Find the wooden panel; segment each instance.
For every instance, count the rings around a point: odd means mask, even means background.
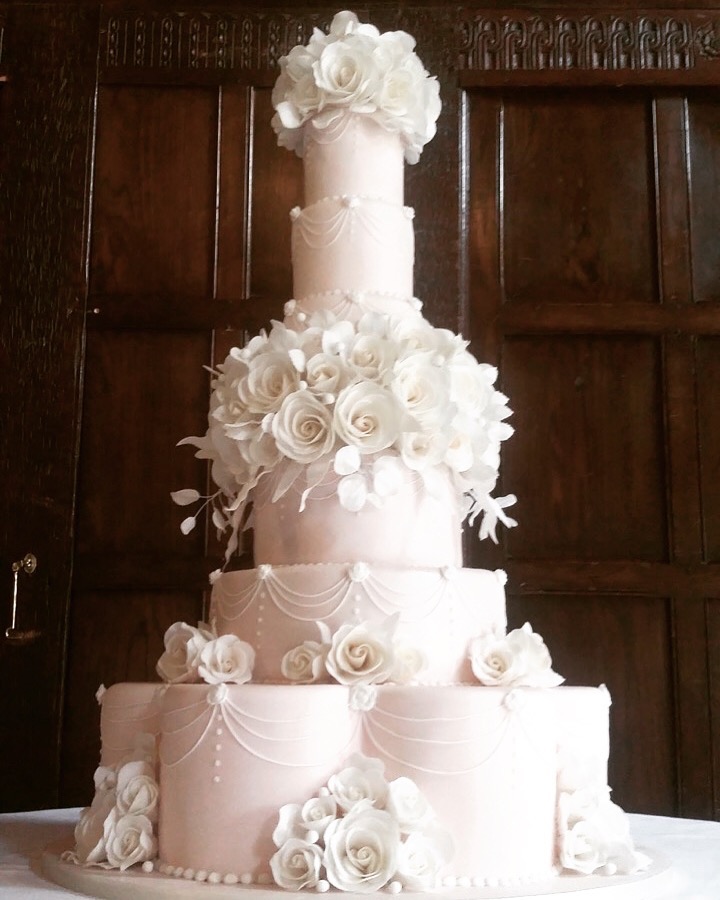
[[[504,445],[503,486],[519,496],[515,512],[521,527],[510,531],[505,540],[511,556],[524,558],[629,559],[661,560],[666,557],[663,454],[658,352],[654,340],[639,338],[552,338],[534,339],[512,338],[507,341],[503,355],[503,389],[510,395],[516,434]]]
[[[712,771],[712,810],[709,814],[720,821],[720,597],[707,601],[708,660],[710,669],[710,714],[712,726],[712,744],[713,748]]]
[[[94,697],[100,684],[108,686],[121,681],[157,681],[155,665],[162,652],[164,631],[175,621],[197,622],[204,613],[197,594],[173,593],[144,594],[116,591],[99,593],[74,593],[70,625],[74,643],[68,666],[66,695],[70,700],[65,707],[61,796],[61,805],[72,806],[88,804],[92,798],[92,774],[99,758],[99,711]]]
[[[555,91],[551,93],[506,96],[503,103],[503,157],[501,186],[503,258],[503,272],[506,300],[569,302],[654,302],[657,298],[653,245],[654,209],[648,141],[649,103],[645,95]],[[632,242],[633,253],[626,252]]]
[[[720,563],[720,336],[713,338],[704,338],[697,341],[696,365],[700,467],[702,491],[702,522],[704,537],[704,558],[706,562]]]
[[[689,111],[689,130],[692,244],[692,267],[695,302],[711,301],[720,302],[720,281],[717,276],[720,269],[720,242],[717,237],[720,232],[720,143],[717,138],[720,133],[720,105],[716,94],[711,96],[692,95],[688,105]]]
[[[233,301],[246,296],[248,292],[247,247],[249,218],[247,201],[250,152],[250,91],[246,86],[223,87],[221,94],[221,118],[219,164],[217,275],[214,293],[216,297]]]
[[[85,290],[84,284],[86,151],[90,144],[96,49],[97,17],[91,9],[48,4],[3,4],[0,10],[0,78],[9,78],[0,87],[0,342],[0,680],[5,687],[0,700],[0,744],[4,770],[0,787],[0,812],[57,806],[59,745],[66,621],[71,576],[75,472]],[[3,634],[11,621],[12,565],[30,551],[38,557],[37,571],[20,582],[18,626],[42,632],[33,643],[10,643]]]
[[[177,333],[109,332],[100,331],[89,334],[86,361],[87,378],[84,401],[84,425],[81,446],[77,548],[80,555],[142,553],[155,558],[159,567],[168,556],[185,556],[204,552],[202,528],[184,538],[178,524],[189,512],[171,503],[170,490],[204,485],[205,464],[194,459],[193,447],[175,448],[177,441],[186,436],[205,433],[209,378],[202,368],[210,359],[209,336]]]
[[[542,596],[510,596],[508,606],[509,627],[518,627],[527,621],[543,636],[552,654],[554,669],[566,677],[566,684],[585,685],[606,683],[614,700],[611,709],[611,752],[609,779],[614,799],[630,811],[667,814],[676,808],[676,776],[673,742],[674,727],[671,634],[669,605],[665,599],[626,595],[574,596],[557,594]]]
[[[258,90],[254,92],[253,125],[252,195],[251,199],[250,280],[252,294],[284,302],[292,297],[291,240],[290,209],[303,203],[302,184],[302,162],[295,154],[277,146],[276,136],[270,125],[272,110],[269,90]]]
[[[213,90],[107,87],[100,89],[98,108],[98,130],[95,171],[91,285],[93,293],[110,294],[166,293],[212,295],[216,192],[217,92]],[[173,308],[166,309],[165,319],[172,322]]]

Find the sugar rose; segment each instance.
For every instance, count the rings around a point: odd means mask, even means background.
[[[313,888],[318,884],[322,859],[322,850],[318,845],[296,838],[289,838],[270,859],[270,866],[275,883],[284,889],[298,891],[308,888]]]
[[[227,634],[207,643],[201,652],[198,668],[199,675],[206,683],[215,684],[230,682],[240,684],[250,681],[255,659],[255,652],[251,645],[241,640],[236,635]]]
[[[398,826],[389,813],[366,805],[359,805],[356,809],[331,823],[325,833],[325,848],[324,861],[329,883],[341,890],[370,893],[378,890],[386,884],[395,873],[397,866],[400,837]]]
[[[318,682],[325,673],[325,660],[329,647],[319,642],[309,640],[285,653],[281,662],[281,674],[289,681],[300,684]]]
[[[122,871],[137,863],[153,859],[157,851],[157,843],[154,835],[152,822],[144,815],[121,815],[114,809],[105,822],[104,833],[108,863],[113,867],[118,868]]]
[[[387,795],[388,786],[383,774],[383,768],[379,760],[371,760],[356,754],[350,759],[347,767],[332,776],[328,782],[328,788],[339,808],[345,812],[351,811],[355,806],[370,803],[377,807],[384,806]]]
[[[197,628],[182,622],[177,622],[170,626],[164,635],[164,643],[165,649],[158,662],[156,668],[159,675],[163,680],[171,684],[176,683],[193,682],[198,680],[197,668],[201,651],[207,642],[215,637],[214,633],[206,626],[201,623]]]
[[[348,624],[343,626],[333,635],[332,644],[327,657],[326,666],[332,677],[340,683],[349,685],[360,682],[377,684],[387,680],[393,671],[395,661],[392,636],[387,630],[376,627],[371,630],[366,624]]]
[[[565,680],[551,669],[552,663],[549,652],[540,635],[533,632],[531,626],[527,622],[522,628],[513,630],[504,637],[491,633],[477,638],[472,642],[470,650],[471,666],[476,677],[483,685],[513,687],[518,686],[541,687],[555,687]]]

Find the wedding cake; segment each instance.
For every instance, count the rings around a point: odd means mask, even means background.
[[[438,85],[418,60],[409,34],[380,32],[344,11],[335,16],[329,34],[319,32],[285,56],[273,95],[278,142],[304,158],[304,206],[291,210],[293,289],[283,320],[231,353],[215,371],[207,434],[183,440],[210,462],[216,493],[203,499],[191,488],[173,494],[177,504],[200,506],[227,538],[226,566],[213,574],[209,623],[171,625],[157,669],[165,684],[119,684],[100,692],[102,749],[94,799],[77,824],[72,862],[159,877],[303,891],[394,892],[546,885],[562,872],[584,875],[638,872],[648,861],[632,847],[626,817],[610,799],[607,781],[609,695],[605,688],[563,687],[541,638],[528,626],[506,633],[504,572],[462,568],[462,521],[494,539],[497,524],[515,525],[505,511],[514,497],[495,498],[500,446],[510,435],[508,400],[495,388],[496,370],[473,359],[461,337],[427,323],[413,289],[414,212],[403,204],[404,163],[416,163],[439,115]],[[253,528],[254,569],[230,570],[245,528]],[[195,525],[197,512],[181,523],[185,533]]]

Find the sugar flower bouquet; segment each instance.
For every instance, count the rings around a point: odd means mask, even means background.
[[[414,891],[430,890],[438,886],[442,868],[453,856],[452,838],[439,824],[432,807],[412,779],[401,777],[389,782],[385,779],[382,761],[357,754],[348,760],[345,768],[333,775],[319,793],[302,804],[289,804],[281,808],[273,839],[278,849],[269,862],[275,883],[289,891],[311,889],[324,893],[331,885],[339,890],[366,893],[374,892],[386,885],[392,893],[405,887]]]
[[[435,328],[420,316],[401,320],[369,312],[355,324],[322,311],[308,318],[306,330],[296,331],[276,322],[242,348],[234,348],[213,374],[208,430],[203,437],[187,437],[179,442],[197,447],[196,457],[209,459],[217,492],[204,499],[192,488],[172,493],[173,501],[185,506],[203,499],[213,507],[213,521],[220,530],[230,529],[226,559],[235,551],[253,490],[263,481],[274,503],[294,485],[299,489],[301,512],[310,493],[335,480],[339,503],[351,512],[370,504],[381,507],[385,498],[397,492],[411,472],[431,494],[437,494],[448,472],[459,496],[465,496],[470,524],[481,515],[480,537],[494,536],[496,523],[515,524],[502,510],[516,499],[491,497],[498,475],[500,445],[514,430],[504,421],[510,414],[506,397],[495,389],[496,368],[477,362],[467,349],[467,342],[448,330]],[[196,516],[185,518],[181,527],[186,534],[195,526]]]
[[[281,72],[271,96],[276,112],[271,124],[278,135],[278,143],[303,155],[304,123],[311,122],[313,127],[323,129],[333,126],[345,115],[352,113],[368,116],[386,130],[400,134],[408,163],[416,163],[423,147],[435,134],[435,124],[440,111],[439,88],[435,78],[429,75],[414,52],[415,40],[403,31],[380,33],[374,25],[360,23],[353,12],[343,11],[334,16],[328,35],[316,28],[307,46],[295,46],[280,62]]]

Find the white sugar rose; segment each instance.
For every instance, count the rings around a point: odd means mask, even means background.
[[[351,373],[343,359],[335,355],[327,353],[317,353],[307,361],[306,378],[308,386],[312,391],[320,395],[329,395],[334,396],[350,382]]]
[[[400,451],[402,460],[409,469],[419,472],[423,472],[442,463],[446,456],[448,443],[446,435],[442,431],[422,432],[403,433],[400,442]]]
[[[282,845],[270,859],[270,866],[275,883],[286,890],[300,891],[309,888],[314,888],[320,879],[323,851],[319,846],[296,838],[291,838]]]
[[[366,712],[374,708],[377,701],[377,686],[373,684],[367,684],[359,683],[351,686],[349,694],[348,704],[350,709]]]
[[[306,389],[287,395],[272,422],[272,434],[279,450],[283,455],[300,463],[307,464],[317,460],[332,450],[335,440],[332,424],[332,414],[328,407]]]
[[[429,432],[445,427],[452,414],[452,404],[448,403],[449,384],[446,369],[430,362],[427,355],[413,355],[397,363],[393,375],[392,390],[402,406]]]
[[[314,641],[307,640],[297,647],[285,653],[281,662],[281,673],[288,681],[300,684],[318,682],[325,673],[325,660],[329,649],[328,645]]]
[[[337,803],[331,793],[323,796],[312,798],[303,805],[300,812],[300,820],[308,832],[315,832],[319,837],[323,836],[327,828],[337,815]]]
[[[198,680],[197,668],[201,651],[208,641],[215,637],[214,633],[206,626],[201,623],[197,628],[182,622],[177,622],[170,626],[166,632],[164,638],[165,651],[161,656],[156,667],[157,673],[165,682],[173,684],[178,683],[193,682]]]
[[[248,373],[237,385],[237,394],[240,401],[248,412],[262,415],[278,410],[285,396],[299,389],[300,381],[298,369],[293,359],[288,352],[276,351],[256,355],[250,362]]]
[[[377,684],[388,680],[393,670],[395,664],[392,628],[375,626],[371,630],[366,624],[362,623],[357,625],[349,624],[344,625],[334,634],[326,662],[327,669],[332,677],[341,684],[351,685],[356,683]]]
[[[118,811],[122,816],[128,814],[145,816],[154,824],[157,820],[158,810],[159,790],[153,767],[141,761],[127,763],[119,769],[117,780],[117,798],[116,802]]]
[[[105,821],[113,810],[115,805],[115,796],[113,790],[104,793],[95,795],[92,806],[84,809],[75,827],[74,833],[75,843],[75,853],[79,864],[86,865],[98,864],[106,859],[106,847],[104,829]]]
[[[203,680],[210,684],[218,684],[228,682],[242,684],[251,680],[255,659],[255,652],[251,645],[243,641],[235,635],[227,634],[207,643],[201,652],[198,668],[198,673]]]
[[[113,867],[118,868],[122,871],[137,863],[153,859],[157,852],[157,843],[153,830],[153,825],[147,817],[142,815],[120,815],[115,809],[105,821],[104,833],[108,863]]]
[[[389,783],[386,809],[394,816],[402,833],[409,834],[414,831],[423,831],[433,821],[435,814],[426,797],[420,790],[414,781],[406,777],[400,777]]]
[[[117,773],[115,768],[101,765],[95,769],[93,778],[96,794],[104,793],[115,789],[117,782]]]
[[[325,833],[325,848],[324,860],[328,881],[338,889],[366,893],[377,891],[387,883],[396,871],[400,838],[399,830],[390,813],[360,804],[356,809],[331,823]]]
[[[334,411],[334,427],[339,438],[347,444],[357,447],[361,453],[367,454],[378,452],[391,446],[398,436],[400,415],[397,401],[391,393],[380,386],[369,382],[362,382],[348,386],[341,391],[336,401]]]
[[[633,874],[646,868],[650,861],[644,854],[635,851],[630,834],[629,820],[623,810],[610,800],[608,788],[597,791],[589,789],[560,794],[558,803],[560,842],[560,863],[565,869],[587,875],[600,870],[609,873]]]
[[[390,378],[397,354],[396,345],[377,334],[371,333],[357,335],[347,355],[347,361],[354,371],[366,381],[388,382]]]
[[[406,644],[394,643],[394,666],[389,681],[398,684],[407,684],[413,682],[422,671],[427,668],[428,662],[427,655],[420,649]]]
[[[328,789],[339,807],[346,813],[359,804],[369,803],[379,808],[385,804],[388,791],[388,786],[383,774],[383,766],[379,760],[366,758],[359,755],[355,755],[348,760],[349,765],[345,768],[332,776],[328,782]]]
[[[398,861],[397,877],[402,885],[412,891],[426,891],[439,887],[440,873],[451,857],[452,842],[446,834],[438,832],[423,833],[414,832],[400,845]]]
[[[490,686],[506,686],[555,687],[565,680],[551,669],[552,663],[549,652],[540,635],[533,632],[530,626],[527,622],[522,628],[513,630],[504,637],[491,633],[477,638],[472,642],[470,650],[471,666],[476,677],[482,684]]]
[[[375,98],[379,92],[381,79],[373,53],[376,45],[376,41],[361,35],[355,35],[352,41],[340,40],[329,45],[324,49],[319,60],[313,63],[313,72],[317,86],[328,106],[345,107],[355,112],[372,112],[376,107]]]

